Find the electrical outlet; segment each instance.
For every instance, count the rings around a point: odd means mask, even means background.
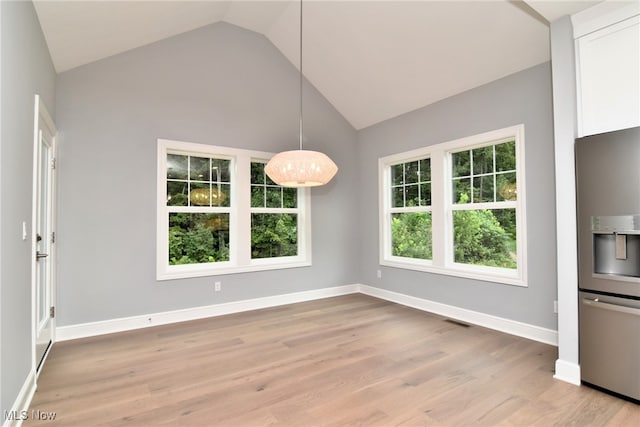
[[[214,291],[217,292],[221,291],[221,283],[220,281],[216,281],[214,284]]]
[[[380,279],[382,278],[382,274],[381,270],[377,270],[377,278]]]
[[[553,305],[553,311],[554,313],[558,313],[558,301],[556,300],[554,300]]]

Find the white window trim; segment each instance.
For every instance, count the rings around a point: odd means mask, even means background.
[[[524,124],[518,125],[404,152],[390,155],[379,159],[379,231],[380,235],[379,260],[381,265],[454,276],[524,287],[528,286],[527,282],[526,195],[524,145]],[[516,178],[518,185],[518,196],[517,201],[506,203],[516,208],[517,238],[517,261],[518,267],[515,271],[510,269],[455,263],[453,256],[453,208],[451,192],[451,182],[450,157],[452,152],[505,142],[516,139]],[[431,197],[433,260],[424,260],[392,256],[390,215],[393,210],[391,206],[390,177],[390,165],[407,162],[426,157],[431,158]],[[494,203],[485,204],[457,205],[455,209],[480,209],[484,207],[495,207]]]
[[[294,209],[286,209],[292,213],[296,213],[298,222],[298,256],[251,259],[251,211],[256,212],[251,207],[250,161],[271,159],[273,153],[163,139],[158,139],[157,158],[157,208],[156,257],[156,280],[163,280],[208,276],[311,266],[311,225],[310,192],[308,188],[298,188],[297,201],[298,207]],[[214,156],[231,160],[231,208],[212,207],[199,208],[199,211],[216,212],[229,212],[230,217],[229,244],[230,248],[229,261],[212,263],[180,265],[168,265],[168,249],[169,209],[166,205],[166,162],[167,152],[181,152],[192,155]],[[182,207],[171,207],[172,211],[181,211]],[[278,209],[278,213],[283,213],[283,209]],[[191,211],[187,207],[183,211]]]

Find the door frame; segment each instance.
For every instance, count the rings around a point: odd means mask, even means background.
[[[37,245],[36,237],[37,233],[38,205],[40,132],[45,128],[51,135],[51,147],[53,163],[52,163],[50,204],[51,214],[51,231],[55,233],[56,215],[56,171],[55,164],[57,145],[57,129],[40,96],[36,93],[34,105],[34,123],[32,189],[31,250],[31,280],[32,302],[32,367],[37,379],[41,370],[37,369],[40,362],[37,358],[36,353],[38,320],[37,305],[37,263],[36,259]],[[51,306],[55,307],[56,299],[56,245],[52,242],[49,255],[49,260],[51,272],[49,281]],[[50,319],[51,323],[51,344],[44,353],[41,365],[43,365],[55,340],[56,320],[55,316]]]

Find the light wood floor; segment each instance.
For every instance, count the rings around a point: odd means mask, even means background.
[[[585,387],[574,386],[551,378],[558,350],[554,347],[475,326],[463,327],[437,316],[362,295],[351,295],[286,306],[55,344],[40,377],[31,410],[56,413],[55,425],[102,426],[132,425],[261,426],[426,425],[430,426],[495,425],[640,426],[640,406]],[[28,420],[24,425],[46,425],[43,421]]]

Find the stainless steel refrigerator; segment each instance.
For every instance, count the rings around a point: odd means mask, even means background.
[[[582,381],[635,400],[640,400],[640,127],[576,139],[577,210],[578,214],[580,364]]]

